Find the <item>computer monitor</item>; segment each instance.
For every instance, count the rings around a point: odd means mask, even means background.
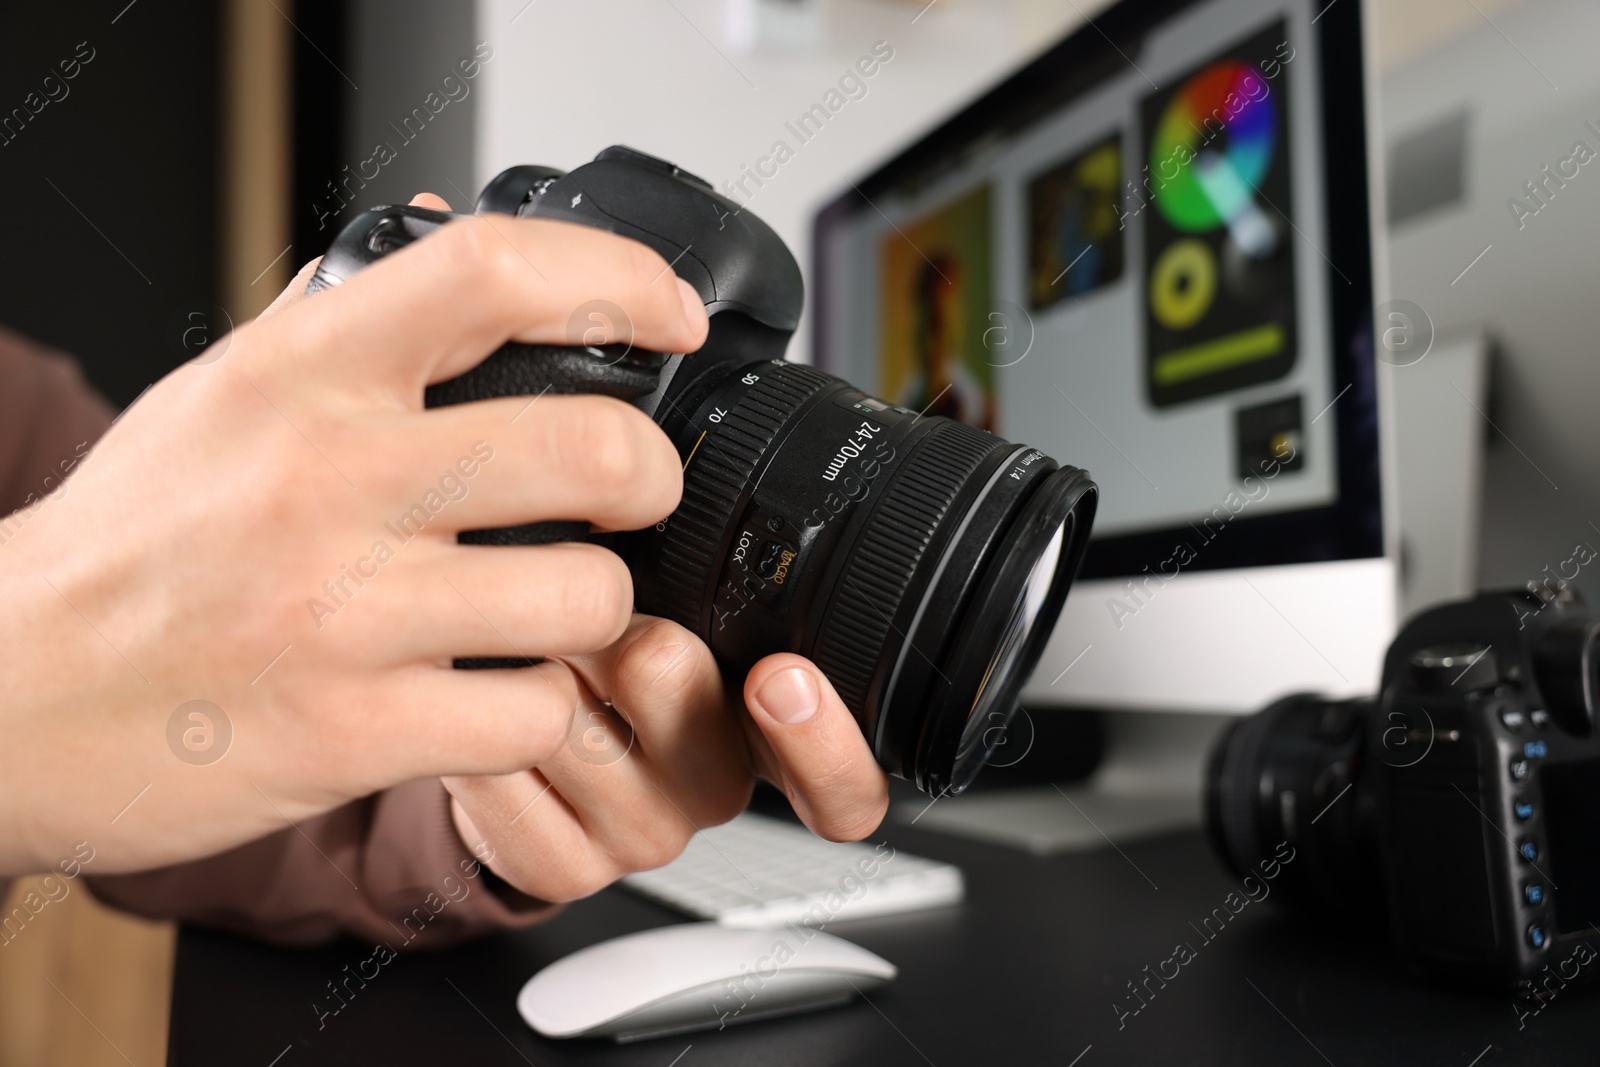
[[[812,307],[816,363],[908,408],[969,420],[1090,471],[1103,490],[1091,549],[1050,645],[1024,697],[1026,704],[1246,712],[1290,691],[1371,692],[1395,622],[1395,575],[1381,500],[1379,364],[1373,355],[1374,231],[1361,3],[1350,0],[1125,0],[1091,21],[840,194],[815,217]]]

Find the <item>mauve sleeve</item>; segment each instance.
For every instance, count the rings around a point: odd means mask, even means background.
[[[64,354],[44,348],[0,326],[0,516],[5,516],[38,500],[56,487],[110,424],[113,414],[110,405],[87,385],[74,362]],[[9,539],[14,531],[0,523],[0,539]]]
[[[349,804],[215,856],[157,870],[87,879],[94,893],[108,903],[142,915],[217,927],[280,942],[311,943],[345,933],[385,943],[394,949],[439,946],[494,929],[530,925],[553,913],[555,907],[522,895],[493,876],[462,844],[451,820],[449,796],[437,778],[412,782]],[[112,407],[89,387],[70,358],[0,327],[0,540],[11,538],[22,526],[4,517],[46,495],[83,458],[112,421]],[[8,887],[0,878],[0,900]]]
[[[148,872],[87,878],[96,897],[137,914],[229,930],[281,943],[313,944],[345,932],[399,950],[441,946],[497,929],[530,925],[550,915],[555,907],[523,895],[496,879],[462,844],[451,820],[449,796],[436,778],[407,783],[213,857]]]

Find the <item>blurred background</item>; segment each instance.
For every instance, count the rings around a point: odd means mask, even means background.
[[[739,176],[877,40],[895,52],[867,89],[748,200],[808,262],[812,210],[973,94],[1107,6],[1099,0],[483,0],[477,3],[255,0],[97,0],[71,5],[7,5],[0,40],[0,184],[8,236],[0,324],[77,356],[94,385],[119,407],[193,353],[197,337],[213,338],[258,313],[357,209],[431,190],[465,209],[484,180],[514,162],[573,167],[614,142],[663,155],[719,185]],[[1437,585],[1522,585],[1572,557],[1574,540],[1600,539],[1600,468],[1578,407],[1599,394],[1585,316],[1594,282],[1573,253],[1600,236],[1600,177],[1564,185],[1560,218],[1525,227],[1480,264],[1504,299],[1474,306],[1444,282],[1505,227],[1506,198],[1556,159],[1599,113],[1596,19],[1571,19],[1562,0],[1380,0],[1372,6],[1383,131],[1389,147],[1392,293],[1421,305],[1444,342],[1478,337],[1489,354],[1481,454],[1470,460],[1470,513],[1444,577],[1413,577],[1412,601]],[[156,1064],[164,1059],[173,930],[109,913],[79,886],[0,949],[0,1064]],[[43,79],[69,59],[79,72],[34,113]],[[1574,580],[1593,597],[1600,589],[1586,571]]]

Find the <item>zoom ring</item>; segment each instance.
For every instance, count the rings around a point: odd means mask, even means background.
[[[772,363],[756,383],[749,387],[694,453],[686,470],[681,503],[667,523],[660,556],[659,603],[651,606],[655,613],[681,624],[705,638],[710,635],[701,629],[719,563],[719,551],[735,517],[739,501],[753,489],[753,474],[781,427],[807,398],[835,379],[798,363]]]
[[[845,703],[856,712],[864,711],[872,676],[890,635],[893,615],[897,612],[936,529],[973,472],[1000,442],[990,435],[961,423],[949,422],[937,426],[913,446],[901,472],[885,490],[887,494],[861,536],[840,579],[838,599],[822,625],[814,650],[814,662],[833,682]]]

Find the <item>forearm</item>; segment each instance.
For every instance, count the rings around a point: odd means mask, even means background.
[[[28,567],[21,541],[28,527],[56,502],[54,495],[84,459],[112,420],[112,408],[89,387],[69,358],[0,328],[0,553],[0,695],[0,725],[6,730],[6,744],[0,747],[0,877],[52,869],[89,828],[69,825],[74,805],[57,791],[83,788],[85,763],[72,749],[107,743],[78,729],[47,737],[41,726],[75,722],[74,708],[35,690],[41,678],[82,677],[85,666],[72,655],[77,642],[62,639],[64,625],[87,630],[83,619],[66,619],[71,609],[51,590],[47,578]],[[57,696],[69,687],[56,685]]]

